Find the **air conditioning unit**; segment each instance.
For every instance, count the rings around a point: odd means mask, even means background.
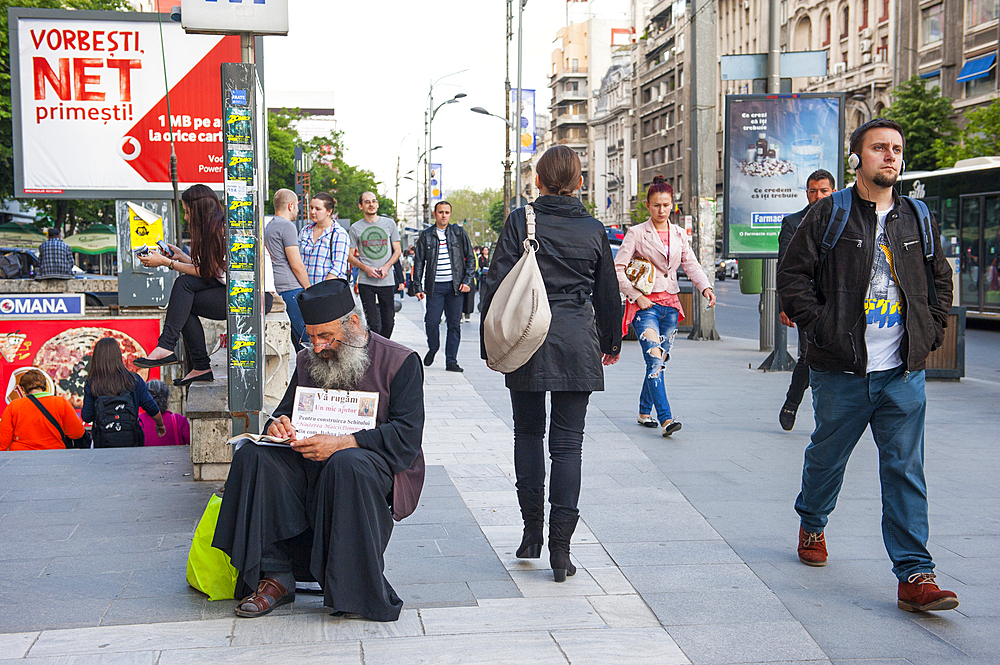
[[[659,135],[662,137],[666,137],[667,135],[667,129],[662,129],[660,130],[659,131]]]
[[[743,9],[747,11],[749,11],[751,7],[751,5],[750,0],[744,0],[743,3]]]
[[[657,101],[658,103],[662,103],[664,99],[664,94],[663,96],[662,94],[657,96]]]
[[[846,73],[846,63],[842,62],[837,62],[839,63],[834,63],[831,69],[832,71],[832,75],[838,75]]]
[[[867,39],[871,39],[873,32],[872,28],[865,28],[860,31],[860,38],[864,40]]]
[[[628,116],[632,117],[633,115],[634,117],[634,109],[629,109],[628,112]]]
[[[872,51],[872,40],[868,39],[862,39],[860,42],[860,48],[863,53]]]
[[[872,61],[872,54],[869,52],[867,52],[862,54],[862,63],[865,64],[870,64]]]

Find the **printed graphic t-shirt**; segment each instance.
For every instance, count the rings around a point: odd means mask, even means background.
[[[352,249],[358,248],[359,259],[363,264],[377,268],[381,267],[387,263],[393,252],[392,243],[400,241],[398,229],[394,221],[386,217],[379,216],[374,223],[370,223],[364,219],[354,223],[350,228],[349,232]],[[378,287],[395,286],[395,279],[391,269],[384,278],[378,279],[372,278],[363,271],[359,272],[358,283]]]
[[[904,330],[900,307],[900,301],[892,253],[885,229],[889,209],[885,211],[877,211],[877,225],[874,257],[865,308],[867,323],[865,341],[868,353],[867,373],[895,368],[902,364],[900,345]]]

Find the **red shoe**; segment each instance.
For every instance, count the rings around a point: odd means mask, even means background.
[[[828,555],[825,540],[824,532],[814,533],[806,532],[800,525],[798,551],[798,556],[801,562],[809,566],[818,567],[826,566]]]
[[[935,574],[926,572],[911,574],[906,582],[900,581],[898,587],[898,599],[897,604],[900,609],[910,612],[927,611],[940,611],[958,608],[959,602],[954,592],[940,589],[935,581]]]

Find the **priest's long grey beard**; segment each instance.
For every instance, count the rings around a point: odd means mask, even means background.
[[[346,325],[341,328],[341,338],[347,343],[340,345],[336,351],[324,349],[318,353],[313,351],[308,368],[309,374],[318,387],[329,390],[355,390],[369,367],[370,359],[365,348],[366,333],[361,329]]]

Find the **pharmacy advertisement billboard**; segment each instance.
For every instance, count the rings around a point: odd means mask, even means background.
[[[170,180],[170,140],[163,56],[166,51],[166,80],[170,89],[170,107],[181,189],[201,182],[222,190],[222,112],[220,63],[240,61],[239,37],[187,35],[178,23],[162,18],[163,51],[156,13],[47,10],[14,8],[9,13],[16,196],[40,198],[114,198],[172,196]]]
[[[724,208],[724,240],[726,257],[777,258],[778,238],[782,218],[806,207],[806,178],[817,169],[824,169],[835,175],[839,186],[843,184],[844,132],[844,98],[842,94],[790,94],[786,95],[730,95],[726,97]]]

